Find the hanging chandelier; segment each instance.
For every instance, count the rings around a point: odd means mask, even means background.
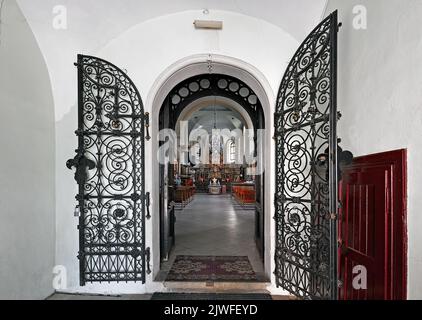
[[[217,134],[217,118],[216,101],[216,97],[214,97],[213,115],[214,119],[212,137],[211,135],[212,158],[212,162],[213,164],[220,163],[221,145],[221,138],[219,134]]]

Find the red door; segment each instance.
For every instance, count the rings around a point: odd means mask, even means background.
[[[339,294],[339,298],[345,300],[379,300],[402,299],[406,298],[406,207],[406,150],[392,152],[356,158],[353,164],[343,171],[343,179],[340,186],[340,197],[342,205],[339,229],[339,279],[343,282]]]

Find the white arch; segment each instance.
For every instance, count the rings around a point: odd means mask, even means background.
[[[274,172],[274,146],[272,138],[273,134],[273,116],[275,101],[275,95],[266,77],[255,67],[239,59],[221,55],[214,55],[200,54],[187,57],[178,61],[166,69],[155,81],[146,99],[145,110],[151,110],[151,142],[146,145],[146,154],[152,155],[146,159],[146,169],[151,172],[153,177],[159,177],[159,168],[158,161],[155,161],[158,149],[159,112],[164,100],[172,89],[181,82],[189,78],[209,72],[210,61],[212,66],[212,72],[236,77],[245,83],[254,91],[261,103],[264,111],[266,132],[265,137],[265,166],[267,174],[265,181],[265,247],[264,259],[266,275],[271,279],[271,284],[275,283],[274,277],[272,273],[274,269],[275,227],[273,218],[274,180],[272,172]],[[152,254],[153,270],[152,274],[153,280],[159,271],[160,262],[159,251],[159,215],[155,213],[148,225],[147,245],[152,248]],[[152,212],[159,213],[159,202],[157,197],[159,193],[159,179],[154,179],[146,186],[147,190],[151,190],[152,200]],[[147,281],[147,291],[154,291],[161,288],[159,282]]]
[[[209,72],[209,63],[211,63],[213,73],[218,73],[232,76],[245,82],[257,95],[263,105],[264,113],[267,111],[264,105],[268,107],[274,104],[275,100],[275,95],[267,79],[262,72],[250,64],[239,59],[227,56],[215,54],[199,54],[186,57],[176,62],[161,73],[152,86],[148,94],[145,105],[147,110],[154,110],[157,106],[161,106],[171,89],[181,82],[191,77]],[[158,113],[156,119],[158,122]]]

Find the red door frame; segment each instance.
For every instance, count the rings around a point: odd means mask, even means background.
[[[392,300],[406,300],[407,296],[407,257],[408,253],[407,228],[407,150],[403,149],[394,151],[365,156],[355,158],[352,165],[346,167],[343,171],[343,176],[347,175],[349,171],[358,169],[367,166],[386,165],[390,166],[392,171],[391,180],[392,189],[390,193],[391,203],[391,214],[388,225],[385,231],[387,240],[385,248],[386,258],[385,263],[386,278],[385,299]],[[340,184],[340,199],[342,199],[342,184]],[[342,231],[342,225],[340,225],[338,230]],[[339,265],[341,252],[339,249]],[[338,269],[341,270],[340,264]]]

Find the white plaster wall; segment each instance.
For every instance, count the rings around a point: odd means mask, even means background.
[[[95,52],[81,52],[96,55],[112,62],[122,68],[126,69],[142,95],[146,109],[158,122],[158,113],[161,103],[154,103],[159,87],[166,84],[166,78],[178,71],[177,66],[183,66],[183,60],[190,61],[185,57],[193,57],[191,61],[205,62],[208,54],[223,57],[235,57],[254,70],[259,70],[259,82],[267,90],[260,89],[268,100],[266,114],[267,128],[272,129],[272,117],[276,93],[287,64],[298,45],[297,41],[281,29],[264,21],[239,14],[221,11],[212,11],[207,19],[220,19],[224,21],[223,31],[195,30],[192,24],[193,20],[204,17],[201,11],[188,11],[161,17],[147,21],[132,28],[115,39],[102,49]],[[67,267],[68,275],[68,290],[109,293],[140,292],[155,290],[154,286],[147,287],[137,284],[88,285],[82,289],[78,284],[78,261],[76,257],[78,248],[77,221],[73,216],[73,210],[75,203],[76,186],[71,172],[65,169],[65,161],[73,156],[76,143],[74,132],[77,124],[76,111],[76,77],[72,77],[67,80],[67,85],[75,90],[75,100],[69,102],[68,106],[62,105],[56,107],[57,154],[56,158],[57,168],[57,232],[56,263]],[[149,142],[146,149],[146,182],[147,190],[154,188],[155,154],[153,143]],[[158,235],[156,226],[158,218],[147,222],[147,244],[153,245],[154,273],[158,263]],[[70,68],[74,59],[62,63],[64,70]],[[272,220],[273,212],[267,210],[267,219]],[[155,205],[153,193],[152,205],[154,209],[152,214],[157,214]],[[273,246],[273,235],[269,240],[268,247]],[[268,144],[267,148],[273,152],[273,144]],[[153,122],[153,133],[159,123]],[[268,261],[268,272],[271,273],[271,262]],[[203,66],[203,73],[208,70]],[[152,282],[151,275],[147,281]],[[270,194],[274,194],[271,187]],[[273,185],[271,180],[268,185]]]
[[[339,8],[339,17],[343,24],[339,36],[339,108],[344,113],[339,125],[339,134],[343,141],[342,146],[350,150],[357,156],[404,148],[408,148],[408,235],[409,239],[408,278],[408,299],[422,299],[422,225],[422,198],[420,194],[422,185],[422,35],[420,25],[422,14],[422,0],[329,0],[326,14]],[[354,30],[353,25],[353,9],[355,5],[363,5],[367,8],[368,30]]]
[[[0,108],[2,123],[0,127],[0,149],[2,154],[0,165],[0,299],[44,299],[53,292],[52,281],[52,270],[54,265],[55,245],[55,193],[54,170],[55,165],[54,108],[49,77],[43,57],[31,31],[15,1],[9,0],[4,2],[1,17],[0,54]]]

